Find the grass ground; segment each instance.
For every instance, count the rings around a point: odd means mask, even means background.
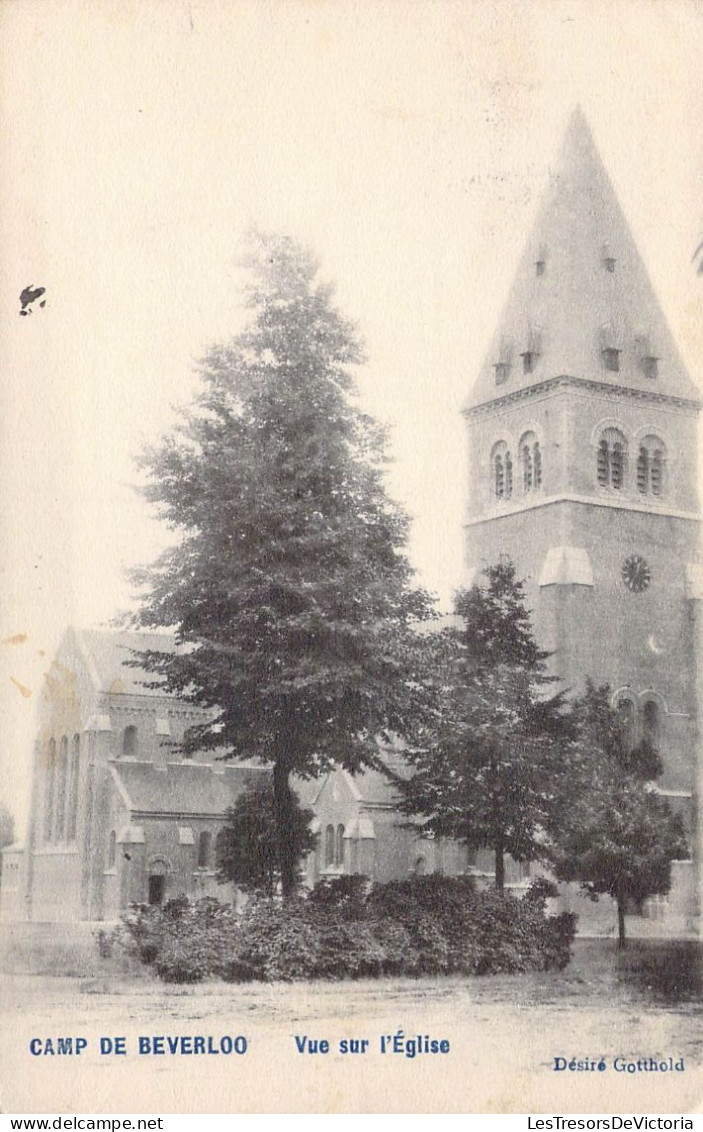
[[[0,1069],[5,1083],[4,1109],[13,1112],[326,1112],[693,1112],[703,1104],[703,1029],[700,1009],[702,950],[696,944],[637,943],[620,956],[611,942],[578,941],[567,971],[526,975],[237,986],[215,982],[187,988],[161,984],[142,969],[124,972],[109,962],[67,976],[16,974],[6,978]],[[247,1035],[249,1046],[246,1056],[139,1055],[139,1038],[154,1035]],[[380,1051],[380,1036],[392,1037],[400,1031],[449,1039],[450,1054],[414,1058]],[[30,1055],[30,1039],[83,1034],[89,1043],[81,1058]],[[616,1072],[613,1059],[649,1059],[684,1058],[684,1070]],[[554,1058],[607,1060],[605,1072],[554,1070]],[[99,1055],[99,1037],[124,1036],[127,1053],[119,1058]],[[329,1040],[329,1054],[299,1054],[295,1035]],[[339,1053],[340,1038],[367,1039],[367,1053],[353,1057]]]

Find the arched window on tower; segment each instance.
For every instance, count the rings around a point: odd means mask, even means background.
[[[627,445],[624,435],[614,428],[610,428],[605,430],[600,439],[597,451],[596,464],[597,481],[600,487],[620,490],[624,487],[627,467]]]
[[[494,446],[491,459],[493,491],[497,498],[510,498],[513,490],[513,468],[511,455],[507,445],[504,441],[500,441]]]
[[[532,454],[529,445],[525,445],[521,448],[520,453],[523,469],[523,485],[525,492],[531,491],[533,486],[533,471]]]
[[[537,489],[541,487],[542,481],[542,460],[540,447],[538,441],[536,441],[533,448],[534,480],[534,487]]]
[[[640,443],[637,462],[637,484],[638,490],[641,494],[659,496],[663,495],[664,485],[665,451],[663,443],[658,437],[651,435],[645,437]]]
[[[625,455],[624,444],[616,440],[612,449],[610,461],[611,473],[611,486],[616,489],[621,489],[624,481],[625,461]]]
[[[505,492],[504,465],[504,460],[502,454],[498,453],[494,456],[493,462],[494,476],[494,492],[497,497],[503,497]]]
[[[603,438],[599,443],[597,459],[597,478],[600,486],[606,486],[609,484],[610,470],[610,457],[609,446]]]
[[[116,865],[116,833],[113,829],[109,834],[108,851],[108,856],[107,865],[108,869],[113,869]]]
[[[647,493],[649,486],[649,452],[643,445],[639,450],[637,464],[637,486],[640,493]]]
[[[663,449],[655,449],[652,455],[650,467],[650,482],[652,495],[660,496],[663,492],[664,458]]]
[[[542,463],[539,443],[534,432],[525,433],[520,442],[519,449],[520,461],[522,468],[522,480],[524,493],[528,493],[540,488],[542,480]]]

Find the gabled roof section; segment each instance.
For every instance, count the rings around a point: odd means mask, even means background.
[[[72,633],[96,691],[114,694],[165,696],[165,692],[144,685],[158,678],[140,668],[131,667],[125,663],[135,658],[133,650],[142,651],[151,650],[165,652],[175,652],[175,638],[170,632],[150,633],[89,629],[72,629]]]
[[[291,783],[302,806],[315,808],[320,803],[324,803],[326,796],[336,790],[337,796],[334,800],[341,803],[356,803],[361,806],[392,806],[398,798],[397,780],[410,778],[411,768],[401,751],[383,750],[381,754],[382,765],[377,768],[364,768],[354,775],[340,767],[334,767],[321,778],[310,780],[293,779]]]
[[[398,798],[397,780],[407,780],[412,772],[410,764],[403,758],[402,752],[386,752],[381,755],[383,766],[378,768],[367,768],[352,778],[361,803],[370,806],[387,806],[394,805]]]
[[[169,764],[164,768],[158,768],[152,762],[116,762],[110,766],[121,796],[132,813],[221,817],[228,807],[232,806],[241,793],[266,771],[260,768],[237,765],[214,768],[208,765],[187,763]]]
[[[311,808],[315,803],[323,788],[327,780],[328,774],[324,774],[321,778],[309,779],[303,779],[297,776],[293,776],[290,784],[296,795],[300,804],[304,808]]]
[[[604,386],[634,389],[697,401],[701,393],[686,371],[582,111],[578,107],[572,116],[557,161],[486,358],[467,403],[466,410],[562,375],[602,382]],[[616,350],[618,371],[607,368],[603,352]]]

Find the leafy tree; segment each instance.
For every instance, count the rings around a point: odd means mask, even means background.
[[[681,819],[671,811],[669,804],[652,789],[652,783],[662,772],[662,762],[657,752],[647,740],[631,748],[624,728],[610,704],[610,691],[607,686],[597,687],[589,682],[584,695],[572,705],[576,737],[568,754],[569,777],[552,830],[555,843],[553,866],[557,878],[577,882],[595,899],[600,894],[609,894],[617,903],[619,948],[626,946],[625,916],[628,903],[640,904],[650,895],[667,893],[670,889],[672,860],[688,856]]]
[[[198,729],[192,747],[220,747],[272,766],[276,815],[276,843],[284,897],[295,889],[296,847],[291,838],[294,810],[289,775],[316,776],[336,762],[353,772],[378,761],[377,736],[410,734],[422,708],[417,640],[411,625],[430,614],[428,595],[413,586],[412,571],[404,552],[409,519],[388,497],[384,486],[385,434],[355,403],[351,368],[363,359],[355,331],[333,306],[331,287],[320,282],[314,258],[286,237],[258,237],[250,263],[250,283],[245,295],[251,324],[228,345],[212,347],[201,364],[202,391],[176,432],[145,453],[142,463],[151,478],[145,494],[182,538],[136,578],[145,588],[139,624],[175,627],[179,652],[143,652],[138,662],[160,678],[160,686],[214,712],[211,724]]]
[[[556,797],[556,784],[562,765],[558,755],[559,743],[568,733],[568,719],[562,694],[550,691],[555,679],[546,672],[547,654],[536,647],[523,589],[511,562],[505,559],[484,571],[486,585],[457,593],[454,609],[464,624],[440,634],[434,644],[441,685],[441,706],[421,748],[409,753],[414,773],[406,783],[399,784],[404,812],[420,816],[420,827],[430,835],[455,837],[473,848],[491,848],[495,855],[495,881],[497,889],[503,889],[506,853],[518,861],[531,861],[547,855],[545,832]]]
[[[218,834],[216,846],[217,852],[218,879],[221,883],[233,882],[245,892],[275,895],[280,881],[280,868],[276,850],[276,811],[272,780],[268,776],[262,781],[256,782],[239,796],[234,805],[226,811],[225,823]],[[298,877],[300,863],[303,857],[315,848],[316,837],[310,830],[312,811],[302,809],[294,795],[292,806],[292,823],[288,832],[291,853],[294,858]]]
[[[14,831],[14,819],[12,813],[4,803],[0,803],[0,849],[11,845],[14,841],[15,836]]]

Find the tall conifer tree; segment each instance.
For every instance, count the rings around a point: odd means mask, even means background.
[[[353,771],[378,762],[377,737],[410,734],[422,708],[414,622],[430,615],[429,597],[413,585],[413,573],[405,553],[409,519],[388,497],[384,483],[385,433],[356,403],[352,368],[363,360],[354,327],[333,306],[331,287],[319,281],[315,258],[286,237],[257,237],[246,298],[252,321],[229,345],[211,348],[201,365],[202,391],[178,429],[142,457],[150,481],[145,493],[181,539],[152,565],[134,575],[145,591],[139,622],[146,626],[175,626],[178,652],[147,652],[139,658],[169,691],[214,711],[211,723],[198,729],[193,745],[219,748],[232,757],[255,758],[272,767],[280,873],[285,897],[296,888],[296,861],[289,833],[293,823],[290,775],[315,776],[337,763]]]

